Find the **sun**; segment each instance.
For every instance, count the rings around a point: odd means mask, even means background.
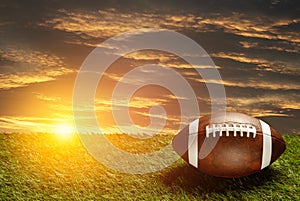
[[[54,126],[53,130],[55,134],[63,138],[67,138],[73,135],[74,133],[74,129],[73,125],[69,124],[58,124]]]

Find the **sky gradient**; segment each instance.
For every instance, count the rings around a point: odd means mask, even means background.
[[[99,44],[110,37],[129,31],[144,28],[158,28],[172,30],[186,35],[202,46],[212,58],[222,77],[227,99],[227,110],[241,112],[264,119],[280,132],[286,134],[300,134],[300,128],[300,23],[300,1],[243,1],[234,3],[230,1],[177,1],[54,1],[45,0],[38,1],[5,0],[0,2],[0,78],[0,132],[51,132],[57,124],[72,124],[72,95],[75,78],[82,63],[88,54]],[[95,105],[99,121],[103,123],[106,132],[117,132],[110,109],[111,90],[127,71],[140,65],[155,63],[167,66],[186,76],[197,95],[202,115],[210,112],[210,100],[203,80],[195,78],[195,72],[185,62],[168,53],[156,51],[139,51],[125,56],[113,64],[102,81],[106,88],[98,88]],[[168,113],[166,131],[175,132],[174,127],[179,123],[177,98],[165,89],[150,86],[137,92],[130,103],[130,113],[138,125],[144,126],[149,123],[149,108],[154,105],[165,106]]]

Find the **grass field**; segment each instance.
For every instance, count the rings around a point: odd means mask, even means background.
[[[204,175],[188,165],[181,159],[168,168],[152,173],[140,175],[134,175],[121,173],[108,169],[103,165],[92,158],[84,148],[76,136],[70,139],[59,139],[56,135],[46,134],[0,134],[0,200],[285,200],[300,200],[300,180],[299,176],[300,158],[300,136],[285,135],[284,138],[287,144],[287,149],[283,155],[268,168],[254,175],[238,179],[223,179]],[[117,145],[132,152],[147,152],[165,145],[170,142],[172,136],[161,136],[150,140],[146,143],[126,137],[126,135],[112,135],[108,137]]]

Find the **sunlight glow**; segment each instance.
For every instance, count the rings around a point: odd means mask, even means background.
[[[73,135],[74,131],[74,129],[73,125],[69,124],[57,124],[59,125],[55,125],[53,130],[55,134],[63,138],[67,138]]]

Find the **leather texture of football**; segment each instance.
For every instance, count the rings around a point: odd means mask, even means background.
[[[268,166],[278,158],[284,151],[286,147],[285,143],[280,134],[276,132],[273,128],[263,121],[241,113],[227,112],[223,114],[207,115],[195,120],[179,132],[173,139],[172,144],[175,151],[188,163],[204,173],[215,176],[229,178],[241,177],[253,174]]]

